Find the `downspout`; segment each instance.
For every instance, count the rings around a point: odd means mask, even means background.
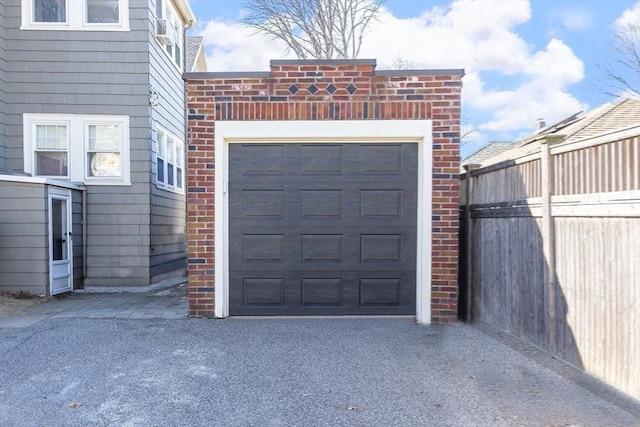
[[[82,261],[83,289],[85,286],[85,280],[86,282],[88,268],[87,267],[87,234],[88,236],[87,229],[87,192],[86,187],[82,192],[82,251],[83,257]]]
[[[472,322],[474,313],[473,310],[473,263],[472,240],[472,219],[471,215],[472,195],[472,181],[471,172],[479,168],[482,165],[476,164],[465,164],[463,167],[466,173],[465,186],[465,222],[466,268],[466,294],[467,298],[466,317],[466,322]]]

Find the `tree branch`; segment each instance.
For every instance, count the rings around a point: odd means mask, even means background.
[[[372,19],[376,19],[384,0],[247,0],[245,6],[248,15],[241,22],[260,33],[282,41],[300,58],[330,59],[335,58],[356,58],[359,54],[365,33]]]

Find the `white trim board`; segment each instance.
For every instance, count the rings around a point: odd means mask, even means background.
[[[219,121],[215,123],[215,249],[215,317],[222,318],[229,316],[229,247],[228,182],[229,144],[238,143],[267,143],[276,141],[283,143],[373,143],[406,142],[418,143],[419,166],[418,173],[416,296],[416,320],[420,323],[429,324],[431,316],[431,253],[432,183],[432,122],[428,120],[374,120],[360,121],[347,120],[343,121]]]

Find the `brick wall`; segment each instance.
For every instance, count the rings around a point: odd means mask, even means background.
[[[296,61],[271,61],[271,72],[251,73],[187,73],[188,93],[188,150],[187,154],[189,314],[195,316],[213,316],[214,302],[214,152],[215,122],[222,120],[338,120],[431,119],[433,123],[433,208],[431,313],[433,323],[451,323],[456,321],[458,288],[457,283],[458,244],[459,148],[461,88],[462,70],[409,70],[377,71],[373,60],[350,60]]]

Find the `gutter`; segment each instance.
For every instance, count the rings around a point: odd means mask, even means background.
[[[190,6],[187,0],[172,0],[175,6],[184,19],[183,20],[187,23],[185,28],[191,28],[197,23],[197,19]]]

